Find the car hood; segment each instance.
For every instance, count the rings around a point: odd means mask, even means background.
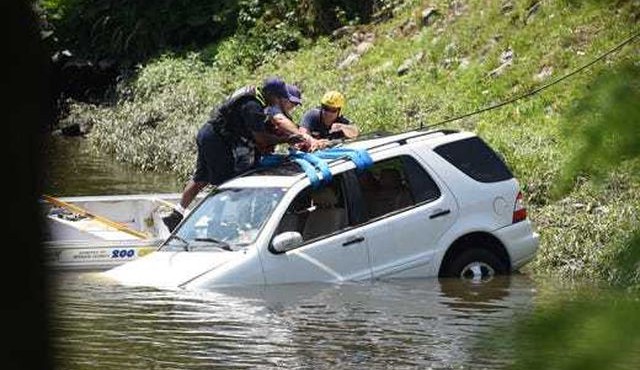
[[[127,263],[104,272],[103,275],[124,285],[137,286],[148,286],[168,288],[176,288],[238,257],[238,252],[229,252],[225,251],[215,252],[188,252],[180,251],[176,252],[162,251],[156,251],[136,260]]]

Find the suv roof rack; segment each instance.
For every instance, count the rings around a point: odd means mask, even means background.
[[[376,145],[366,148],[367,151],[383,147],[391,144],[398,143],[401,145],[405,145],[408,140],[436,133],[441,133],[445,135],[453,134],[459,132],[459,130],[449,129],[439,129],[435,130],[426,130],[428,131],[417,130],[415,135],[401,138]],[[275,175],[292,175],[293,173],[292,168],[287,165],[294,165],[294,161],[281,163],[278,167],[285,166],[288,168],[283,168],[283,171],[263,168],[254,168],[236,176],[238,177],[242,177],[258,173],[271,172]],[[382,138],[402,134],[404,133],[391,133],[387,131],[376,131],[359,136],[356,140],[347,142],[346,144]],[[325,160],[328,166],[330,166],[336,162],[343,160],[348,160],[348,156],[343,156],[345,157]],[[301,168],[300,176],[306,176],[305,172]]]
[[[382,131],[377,131],[371,132],[361,135],[355,140],[353,141],[361,141],[375,139],[395,135],[394,133],[388,131],[384,131],[380,130]]]
[[[459,132],[458,130],[450,129],[440,129],[436,130],[433,130],[421,132],[419,131],[414,135],[407,137],[400,138],[394,141],[387,142],[383,143],[367,148],[367,150],[377,149],[377,148],[386,146],[387,145],[395,143],[399,143],[401,145],[405,145],[408,140],[436,133],[441,133],[445,135],[453,134]],[[398,135],[400,134],[395,134]]]

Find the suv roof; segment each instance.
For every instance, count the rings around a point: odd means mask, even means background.
[[[432,138],[458,133],[458,131],[452,130],[432,130],[430,131],[410,131],[397,134],[392,134],[385,132],[382,133],[378,132],[362,136],[356,140],[344,143],[343,148],[356,149],[364,149],[370,152],[377,149],[381,149],[392,144],[403,145],[410,142]],[[260,168],[245,173],[239,176],[266,176],[292,176],[304,173],[299,166],[291,162],[286,162],[278,166]],[[326,161],[329,163],[343,161],[340,159]],[[464,137],[475,136],[473,133],[465,133]],[[463,137],[451,138],[457,140]],[[448,142],[453,140],[444,140]]]
[[[379,133],[375,133],[363,136],[357,140],[346,143],[341,147],[355,149],[365,149],[371,154],[380,151],[389,150],[409,143],[420,142],[428,146],[433,149],[443,144],[475,137],[477,136],[471,132],[460,132],[455,130],[445,129],[440,130],[418,131],[411,131],[398,134]],[[224,184],[224,187],[242,186],[257,187],[264,187],[266,183],[270,186],[283,187],[289,187],[305,175],[304,171],[296,164],[292,162],[286,162],[275,167],[270,167],[258,168],[244,173]],[[340,163],[347,159],[343,159],[327,160],[329,166]]]

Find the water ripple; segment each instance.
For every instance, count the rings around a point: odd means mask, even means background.
[[[522,276],[499,280],[495,285],[481,288],[430,279],[335,285],[313,284],[297,284],[265,288],[233,289],[214,292],[193,292],[121,287],[101,281],[90,274],[69,274],[57,275],[52,314],[54,351],[57,363],[66,369],[100,368],[109,369],[295,368],[300,369],[333,368],[484,368],[504,364],[504,351],[479,355],[474,352],[474,345],[496,326],[507,324],[517,313],[531,309],[534,290],[529,288],[532,283]]]

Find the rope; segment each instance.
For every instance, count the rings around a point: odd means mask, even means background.
[[[452,118],[441,121],[431,125],[427,125],[425,129],[428,129],[482,113],[488,111],[499,108],[531,96],[536,94],[582,71],[596,63],[630,43],[640,36],[640,32],[638,32],[623,41],[611,49],[590,62],[575,70],[553,81],[531,91],[503,102],[499,103],[465,114]],[[424,129],[422,123],[420,126],[420,130]]]

